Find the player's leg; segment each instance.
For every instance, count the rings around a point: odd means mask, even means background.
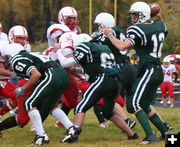
[[[162,95],[162,101],[163,107],[167,107],[167,94],[168,90],[167,86],[167,82],[163,82],[160,86],[160,88]]]
[[[132,120],[129,118],[127,116],[121,106],[116,102],[115,105],[114,110],[115,114],[116,114],[123,119],[128,126],[129,128],[133,128],[136,124],[136,121]]]
[[[146,97],[146,93],[148,90],[148,85],[150,84],[150,80],[154,71],[153,69],[150,70],[146,70],[146,71],[141,77],[137,78],[135,82],[133,84],[132,91],[132,95],[126,100],[127,110],[130,113],[134,113],[140,124],[144,131],[146,135],[145,139],[143,140],[142,144],[153,142],[159,141],[158,140],[154,135],[148,119],[148,117],[146,113],[142,108],[140,102],[145,101],[147,101]]]
[[[170,83],[169,81],[168,87],[168,91],[170,98],[170,107],[173,108],[174,108],[174,87],[173,83]]]

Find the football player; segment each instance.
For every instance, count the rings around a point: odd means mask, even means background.
[[[94,38],[101,44],[103,44],[108,45],[112,52],[115,57],[115,60],[118,65],[121,69],[122,73],[122,89],[120,95],[124,97],[128,97],[129,96],[132,85],[136,78],[136,72],[135,68],[131,63],[130,65],[130,60],[128,56],[127,57],[127,52],[123,52],[118,50],[117,49],[109,40],[105,35],[100,32],[101,27],[105,26],[106,27],[112,28],[113,32],[113,33],[116,37],[117,38],[121,40],[125,40],[125,37],[124,32],[122,28],[118,26],[115,26],[115,20],[113,16],[111,14],[103,12],[104,13],[99,13],[95,18],[94,23],[95,27],[94,28],[96,29],[92,36]],[[134,127],[135,123],[134,121],[126,117],[125,116],[121,109],[119,109],[121,107],[118,107],[118,108],[120,113],[118,114],[122,114],[122,118],[124,118],[124,119],[130,127]]]
[[[54,106],[56,102],[68,84],[68,78],[67,74],[63,68],[55,62],[49,59],[49,57],[41,54],[33,53],[29,53],[23,50],[25,49],[19,44],[15,43],[9,45],[3,55],[6,58],[6,62],[10,62],[12,68],[15,73],[22,77],[25,77],[29,79],[24,85],[15,89],[15,93],[17,97],[22,96],[29,88],[33,89],[31,93],[26,98],[23,102],[23,105],[28,114],[29,117],[35,127],[36,136],[33,142],[36,145],[40,145],[44,144],[49,143],[49,139],[47,135],[44,130],[42,122],[46,119],[49,113],[61,122],[61,117],[66,117],[66,122],[68,127],[73,126],[71,122],[65,114],[58,108]],[[17,125],[17,122],[14,121],[13,125]],[[2,123],[1,126],[2,131],[4,127]],[[51,90],[53,86],[53,91]]]
[[[69,27],[71,31],[77,34],[81,33],[81,30],[79,26],[78,25],[79,22],[78,17],[77,11],[75,10],[76,9],[70,6],[65,6],[67,7],[63,7],[62,10],[61,8],[58,14],[58,19],[60,24],[63,24]]]
[[[169,58],[165,57],[163,60],[162,68],[164,73],[164,78],[163,82],[160,86],[160,87],[162,94],[163,106],[166,107],[167,105],[167,92],[170,97],[170,107],[173,108],[174,106],[174,89],[173,78],[173,74],[175,75],[174,80],[174,82],[177,82],[178,74],[176,71],[176,69],[174,65],[172,64],[170,64],[170,62]]]
[[[74,67],[67,68],[65,67],[66,70],[68,74],[68,85],[67,89],[63,92],[63,96],[61,98],[61,103],[62,101],[61,108],[61,109],[68,115],[71,109],[75,107],[79,100],[78,98],[79,94],[79,90],[78,85],[76,78],[76,75],[78,75],[74,73]],[[61,42],[61,46],[59,46],[60,49],[63,55],[67,57],[72,57],[73,55],[72,41],[71,38],[73,37],[77,37],[77,34],[73,32],[64,32],[59,39],[59,42]],[[53,49],[53,46],[48,49],[44,51],[44,54],[48,55],[52,60],[59,62],[58,56],[56,54]],[[58,127],[62,126],[63,125],[59,122],[56,122],[55,126]]]
[[[118,115],[114,113],[114,109],[115,101],[119,93],[120,87],[120,83],[118,79],[119,70],[115,63],[113,54],[109,48],[105,45],[101,45],[95,42],[87,42],[91,40],[91,38],[88,34],[81,34],[77,36],[79,37],[73,39],[73,43],[77,42],[72,46],[75,47],[74,52],[74,56],[69,58],[64,57],[59,49],[56,52],[61,64],[65,67],[69,67],[77,63],[81,65],[85,72],[89,77],[90,86],[88,87],[79,103],[77,105],[75,109],[75,113],[74,122],[75,126],[69,128],[65,137],[61,142],[74,142],[78,140],[78,136],[81,132],[81,129],[83,125],[86,111],[87,111],[103,97],[104,97],[104,116],[107,120],[111,120],[117,127],[123,130],[127,135],[129,140],[137,139],[138,135],[131,130],[126,124],[123,119],[121,119]]]
[[[149,5],[144,2],[136,2],[131,5],[129,12],[130,17],[132,25],[127,29],[126,33],[126,37],[125,41],[120,40],[115,37],[111,28],[105,27],[101,29],[101,32],[108,37],[111,42],[116,46],[118,50],[125,50],[131,48],[135,49],[140,59],[139,62],[137,79],[135,81],[132,86],[131,95],[127,99],[127,109],[129,113],[134,113],[141,125],[145,132],[146,136],[140,144],[147,144],[153,142],[158,142],[159,140],[153,133],[148,118],[157,128],[161,132],[162,138],[165,138],[165,134],[168,130],[167,129],[157,114],[157,113],[150,109],[150,105],[154,100],[157,89],[163,80],[163,73],[160,62],[161,52],[163,46],[163,42],[167,34],[167,29],[165,23],[160,19],[154,20],[156,21],[151,21],[150,16],[151,11]]]
[[[6,48],[9,44],[9,42],[7,41],[0,41],[0,99],[5,102],[1,108],[0,109],[0,117],[1,117],[12,109],[16,107],[17,103],[16,94],[15,96],[14,91],[16,87],[12,82],[16,82],[17,78],[16,74],[14,74],[11,70],[11,69],[8,64],[5,63],[5,59],[2,56]],[[13,80],[14,78],[14,81]]]
[[[48,47],[51,48],[54,44],[59,42],[59,37],[65,32],[69,32],[70,30],[66,25],[62,24],[52,24],[47,30],[47,37],[48,43]]]
[[[23,46],[25,50],[29,52],[31,51],[31,47],[28,41],[28,33],[25,27],[24,27],[20,25],[15,25],[17,26],[13,26],[9,31],[8,34],[8,38],[10,43],[17,43]]]

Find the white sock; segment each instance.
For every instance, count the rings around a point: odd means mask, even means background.
[[[35,128],[36,134],[40,136],[44,136],[43,135],[45,132],[43,126],[41,117],[39,112],[36,108],[35,110],[32,110],[29,112],[28,113],[30,119]]]
[[[52,112],[52,116],[54,117],[63,124],[66,129],[67,129],[74,124],[72,123],[64,112],[65,111],[63,111],[59,108],[55,108]]]

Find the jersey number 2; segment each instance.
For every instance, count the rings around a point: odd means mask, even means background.
[[[153,42],[153,52],[149,54],[152,56],[156,58],[160,58],[162,53],[161,53],[163,45],[163,42],[165,37],[164,33],[159,33],[161,34],[153,34],[151,39]]]

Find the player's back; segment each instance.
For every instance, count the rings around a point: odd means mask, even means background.
[[[112,67],[115,61],[114,62],[114,57],[111,51],[108,46],[99,44],[99,43],[90,42],[86,42],[81,44],[76,47],[75,52],[77,52],[79,55],[84,56],[83,60],[80,60],[79,62],[83,68],[86,74],[87,73],[89,75],[94,75],[102,73],[104,73],[104,68]],[[75,54],[75,59],[78,60],[78,55]]]

